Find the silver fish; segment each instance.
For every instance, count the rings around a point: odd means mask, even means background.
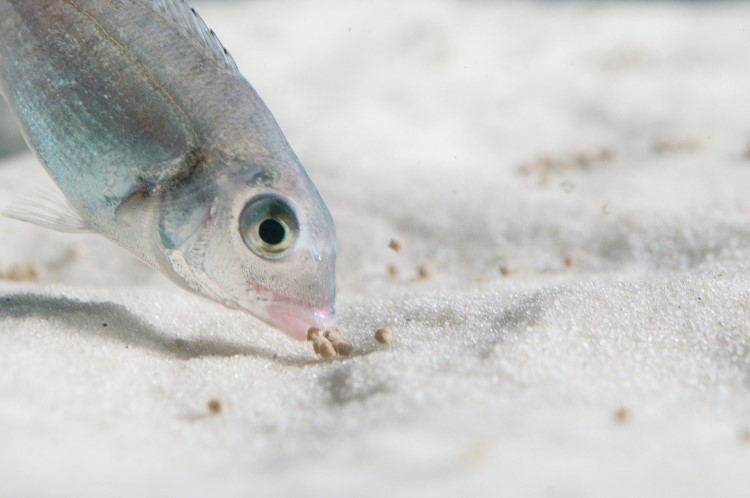
[[[242,309],[300,340],[311,326],[327,327],[334,322],[336,230],[330,213],[271,114],[214,34],[183,0],[0,0],[0,90],[17,116],[28,143],[66,197],[71,211],[54,213],[11,212],[11,216],[67,231],[93,230],[120,245],[186,289],[227,306]]]

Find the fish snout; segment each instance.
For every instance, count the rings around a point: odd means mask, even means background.
[[[271,325],[281,330],[291,337],[298,340],[305,340],[307,337],[307,331],[312,327],[317,327],[323,329],[331,327],[335,322],[335,311],[333,306],[325,307],[318,307],[308,306],[301,304],[279,301],[268,303],[266,310],[268,314],[269,322]]]

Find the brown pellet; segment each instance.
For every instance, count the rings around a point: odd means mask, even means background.
[[[326,359],[330,359],[336,356],[336,351],[332,343],[327,340],[318,342],[318,353],[321,358]]]
[[[684,153],[690,153],[698,151],[702,145],[701,141],[699,139],[687,138],[686,139],[660,140],[655,141],[652,148],[657,155],[662,155]]]
[[[320,336],[323,331],[319,328],[315,327],[312,327],[308,329],[307,334],[307,339],[308,341],[312,341],[316,338]]]
[[[633,414],[631,410],[626,407],[621,407],[615,412],[614,416],[616,421],[623,424],[630,422],[633,418]]]
[[[340,356],[345,357],[349,357],[353,352],[353,347],[348,343],[344,341],[332,341],[332,344],[336,353]]]
[[[375,335],[375,339],[379,344],[383,345],[387,345],[391,343],[394,333],[393,329],[390,327],[383,327],[376,330]]]
[[[431,264],[426,263],[421,265],[418,268],[418,275],[420,279],[428,279],[432,277],[434,273],[434,269]]]
[[[403,241],[397,238],[392,238],[388,245],[390,249],[397,253],[401,252],[404,248],[404,244]]]
[[[343,333],[339,327],[335,326],[331,328],[324,331],[324,337],[333,342],[334,341],[343,341],[344,339]]]
[[[207,405],[210,413],[214,414],[218,414],[222,412],[223,407],[221,402],[217,399],[213,399],[209,401]]]
[[[5,272],[0,272],[0,279],[4,279],[16,282],[26,282],[39,280],[40,269],[37,265],[29,264],[25,264],[23,265],[15,265]]]

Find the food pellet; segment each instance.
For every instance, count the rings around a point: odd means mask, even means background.
[[[509,276],[512,272],[512,269],[509,267],[504,265],[500,267],[499,271],[501,275],[505,277]]]
[[[344,336],[342,331],[337,325],[330,328],[323,330],[317,327],[308,328],[307,339],[312,342],[314,352],[324,359],[330,359],[336,356],[347,357],[353,353],[353,347],[344,340]]]
[[[399,274],[399,270],[397,266],[393,264],[389,265],[388,264],[387,271],[389,276],[394,278],[398,276]]]
[[[389,242],[389,248],[393,250],[393,251],[397,253],[402,251],[404,248],[404,243],[400,239],[394,238]]]
[[[434,272],[434,271],[433,267],[429,264],[426,263],[421,265],[418,268],[418,274],[419,278],[423,279],[427,279],[433,276]]]
[[[219,414],[222,410],[222,405],[220,401],[216,399],[213,399],[208,402],[208,408],[211,414]]]
[[[375,335],[375,339],[379,344],[386,345],[390,344],[392,340],[394,333],[393,329],[390,327],[383,327],[376,330]]]
[[[17,282],[25,282],[38,280],[40,272],[40,268],[38,266],[30,264],[24,265],[16,265],[12,267],[6,272],[0,272],[0,279],[4,279]]]
[[[336,351],[333,345],[330,341],[325,340],[318,343],[318,354],[324,359],[330,359],[336,356]]]
[[[575,258],[574,260],[573,256],[567,255],[564,260],[564,264],[566,268],[571,268],[573,267],[575,263]]]
[[[343,341],[344,339],[343,334],[340,328],[335,326],[331,328],[324,331],[324,337],[333,342],[336,341]]]
[[[332,341],[332,344],[336,353],[340,356],[345,357],[349,357],[353,352],[353,347],[348,343],[344,341]]]
[[[631,421],[633,417],[633,414],[631,410],[625,407],[621,407],[616,411],[614,415],[617,422],[622,423],[627,423]]]
[[[322,329],[316,327],[312,327],[308,329],[307,334],[307,340],[310,341],[314,340],[317,336],[318,338],[322,332]]]

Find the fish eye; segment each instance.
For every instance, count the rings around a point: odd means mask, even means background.
[[[273,195],[263,195],[252,199],[247,203],[240,214],[239,227],[243,240],[247,247],[260,256],[265,258],[276,259],[281,258],[289,254],[293,249],[299,234],[299,225],[297,217],[291,206],[280,197]]]

